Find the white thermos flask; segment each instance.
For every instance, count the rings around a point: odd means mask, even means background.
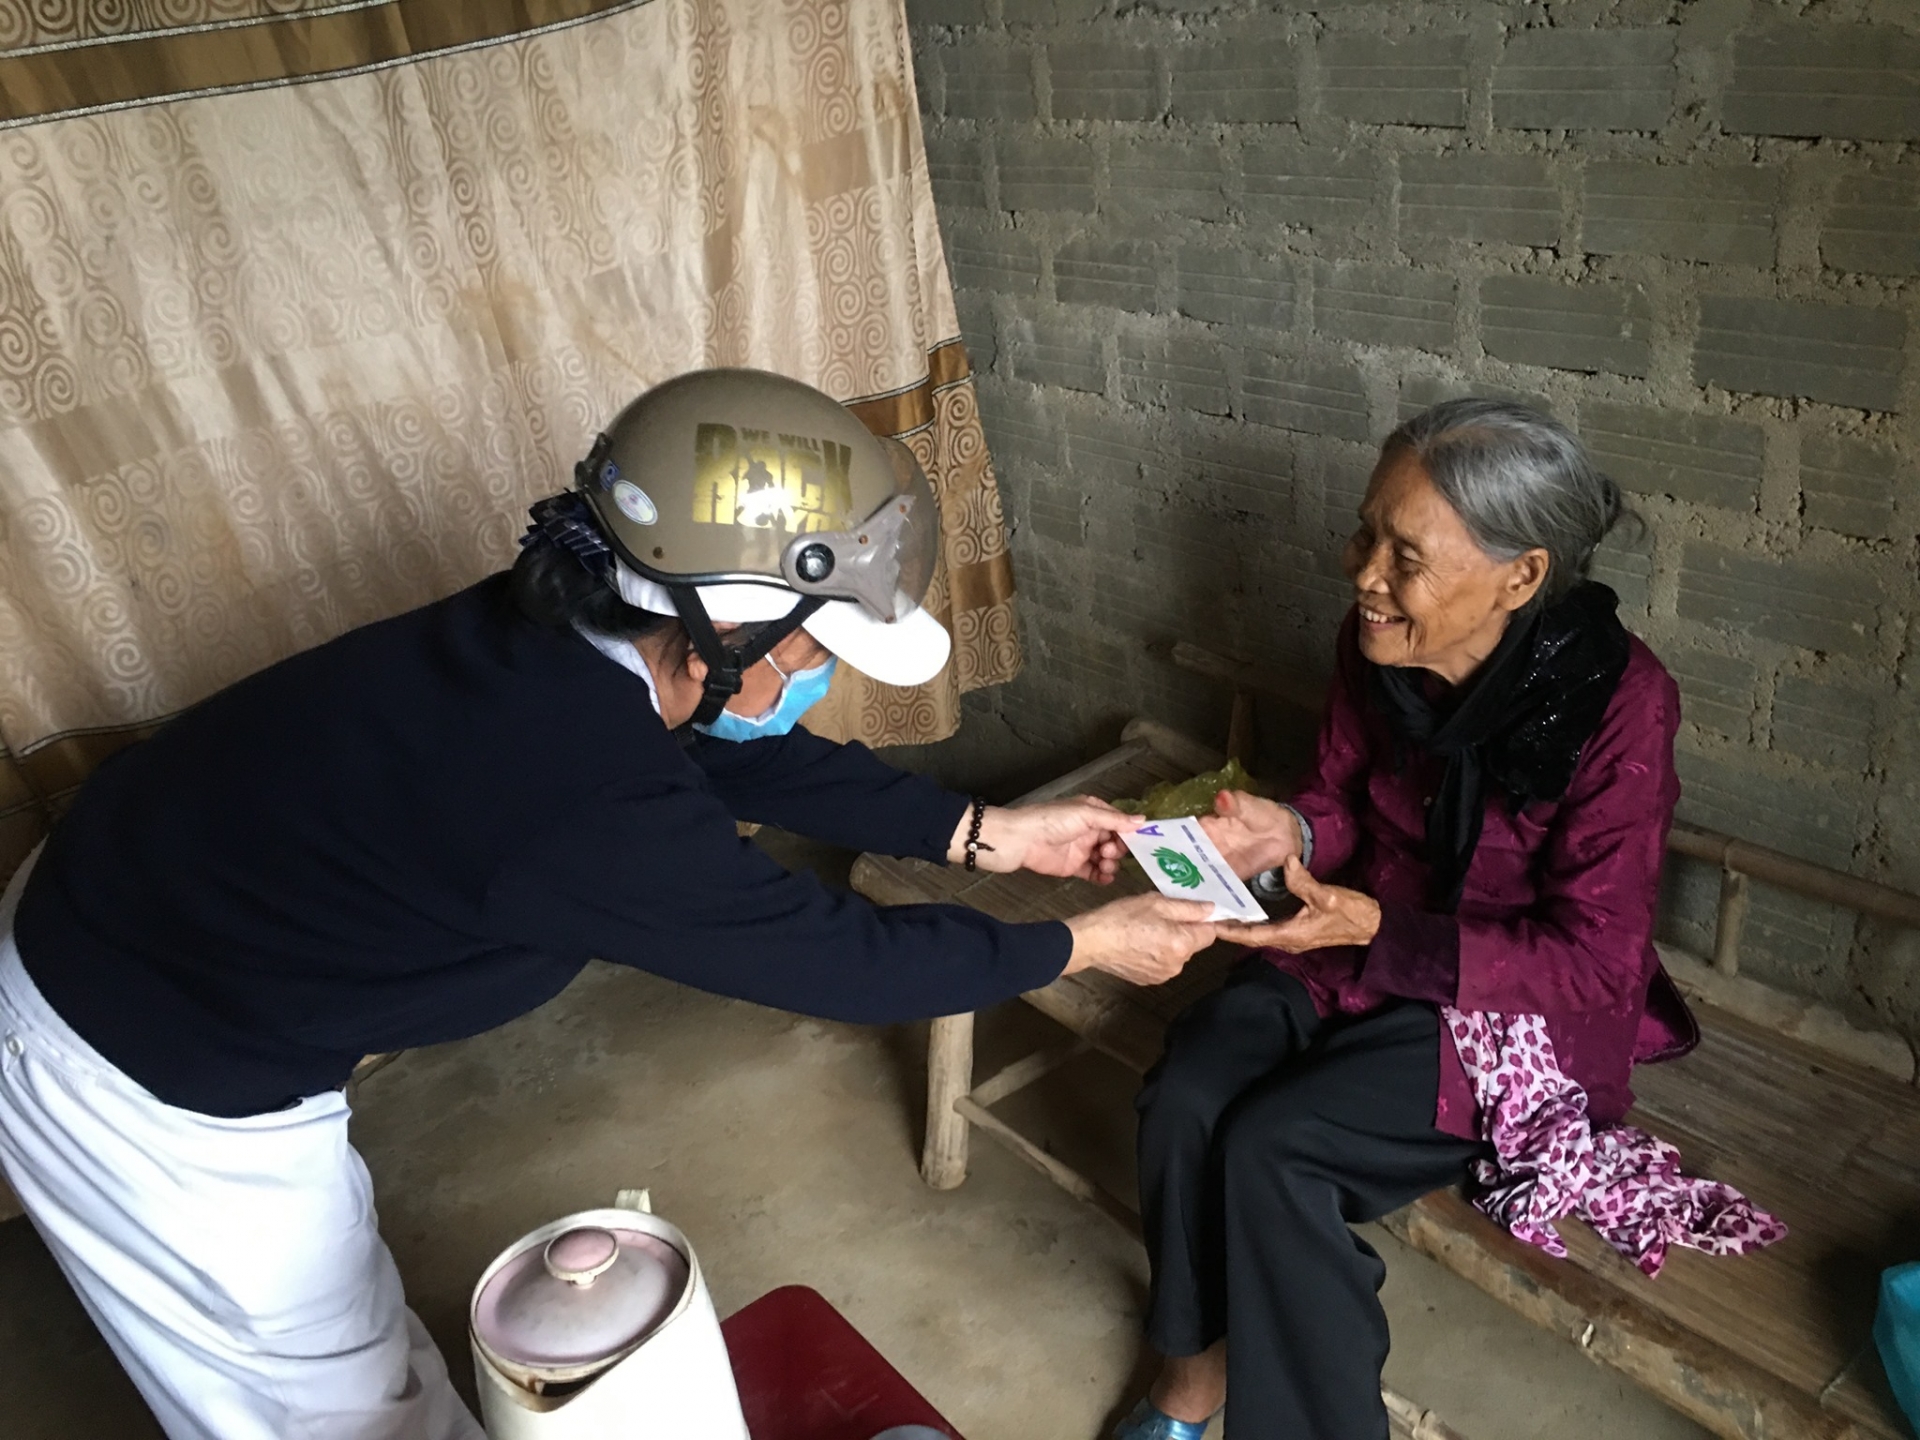
[[[723,1337],[692,1246],[680,1230],[648,1212],[645,1193],[625,1191],[615,1207],[572,1214],[527,1234],[491,1262],[476,1286],[470,1306],[470,1324],[482,1420],[490,1440],[748,1440]]]

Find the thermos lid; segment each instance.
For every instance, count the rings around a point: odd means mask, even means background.
[[[477,1295],[472,1315],[476,1333],[486,1348],[506,1361],[532,1370],[573,1371],[616,1359],[634,1347],[671,1314],[686,1288],[691,1270],[686,1257],[664,1240],[643,1232],[588,1225],[566,1230],[543,1245],[533,1244],[498,1267]]]

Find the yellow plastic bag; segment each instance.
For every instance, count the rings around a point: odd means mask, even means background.
[[[1118,809],[1131,814],[1142,814],[1152,821],[1213,814],[1215,796],[1219,791],[1229,789],[1263,795],[1267,792],[1234,758],[1223,767],[1182,781],[1165,781],[1152,786],[1142,797],[1117,799],[1111,802]]]

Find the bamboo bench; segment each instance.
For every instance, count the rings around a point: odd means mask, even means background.
[[[1920,1108],[1913,1089],[1913,1051],[1895,1037],[1869,1035],[1735,974],[1747,876],[1805,891],[1817,866],[1708,832],[1682,828],[1672,848],[1719,863],[1725,872],[1716,965],[1664,950],[1662,955],[1695,1006],[1705,1038],[1690,1057],[1636,1071],[1637,1104],[1630,1120],[1678,1144],[1691,1170],[1732,1183],[1784,1218],[1793,1232],[1781,1245],[1734,1260],[1675,1250],[1658,1281],[1649,1281],[1582,1224],[1561,1222],[1570,1257],[1562,1262],[1511,1238],[1453,1191],[1436,1192],[1385,1219],[1389,1231],[1728,1440],[1898,1440],[1909,1433],[1887,1394],[1870,1335],[1880,1269],[1920,1255]],[[923,1177],[936,1189],[964,1181],[970,1131],[977,1128],[1137,1235],[1133,1204],[1112,1196],[995,1115],[994,1105],[1091,1049],[1142,1074],[1158,1057],[1166,1023],[1197,996],[1218,985],[1240,952],[1221,946],[1199,957],[1170,984],[1144,990],[1093,972],[1066,977],[1023,998],[1072,1036],[974,1083],[972,1014],[942,1018],[932,1028]],[[1012,922],[1066,918],[1116,894],[1080,882],[974,874],[917,861],[862,856],[853,869],[854,888],[880,904],[959,902]],[[1118,748],[1023,797],[1021,804],[1080,792],[1114,799],[1218,766],[1222,755],[1150,722],[1133,721]],[[1920,922],[1920,898],[1826,870],[1823,897],[1912,925]],[[1396,1430],[1422,1439],[1452,1434],[1436,1417],[1388,1393]],[[1228,663],[1189,649],[1181,659],[1190,669],[1244,682]],[[1234,732],[1244,745],[1249,707],[1236,699]],[[1797,1034],[1828,1039],[1847,1056],[1809,1044]],[[1120,890],[1148,888],[1130,867]]]

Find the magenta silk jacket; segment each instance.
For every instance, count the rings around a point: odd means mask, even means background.
[[[1628,1076],[1635,1061],[1671,1058],[1691,1048],[1699,1032],[1659,963],[1651,940],[1662,857],[1679,789],[1671,752],[1680,714],[1677,687],[1659,661],[1636,637],[1621,681],[1560,802],[1538,802],[1515,815],[1503,795],[1493,794],[1455,916],[1427,911],[1424,808],[1445,768],[1434,756],[1409,745],[1401,766],[1387,721],[1369,702],[1351,614],[1338,634],[1336,678],[1319,732],[1315,772],[1292,800],[1314,829],[1313,871],[1318,878],[1366,892],[1382,906],[1381,929],[1366,947],[1335,947],[1294,955],[1267,949],[1265,957],[1306,984],[1321,1014],[1360,1014],[1402,997],[1470,1011],[1541,1013],[1563,1072],[1586,1089],[1595,1126],[1616,1122],[1633,1103]],[[1479,1134],[1473,1095],[1448,1033],[1443,1029],[1437,1128],[1470,1139]]]

